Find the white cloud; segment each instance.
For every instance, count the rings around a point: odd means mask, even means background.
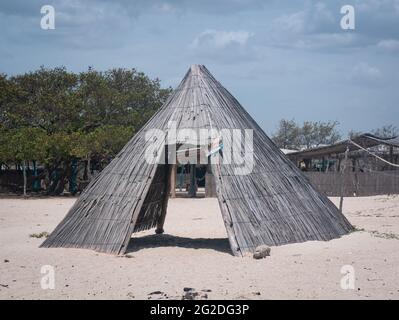
[[[389,39],[385,39],[387,40],[381,40],[377,45],[378,48],[383,50],[385,51],[394,52],[399,51],[399,40]]]
[[[284,15],[280,17],[279,17],[273,22],[273,26],[276,30],[288,32],[298,33],[302,33],[305,31],[306,21],[306,13],[305,11],[301,11],[288,15]]]
[[[354,66],[349,74],[349,80],[360,83],[375,83],[382,79],[382,74],[380,70],[376,67],[370,65],[364,62],[359,62]]]
[[[344,2],[335,3],[329,2],[321,2],[317,0],[308,0],[302,9],[290,13],[286,13],[274,19],[271,24],[269,40],[269,45],[280,47],[310,49],[323,49],[336,50],[365,47],[371,47],[378,43],[378,47],[387,51],[393,52],[397,52],[397,43],[399,36],[399,21],[398,16],[399,0],[354,0],[356,19],[356,30],[353,32],[349,31],[345,31],[340,28],[340,22],[342,15],[339,9]]]
[[[250,61],[255,61],[257,58],[257,51],[254,43],[250,40],[255,34],[244,30],[236,31],[206,30],[195,37],[195,39],[189,44],[188,51],[191,56],[202,63],[214,62],[217,61],[224,64],[235,64]]]
[[[191,45],[192,48],[210,47],[218,49],[223,49],[227,47],[232,45],[245,46],[248,41],[254,34],[246,31],[226,31],[206,30],[200,34],[196,37]]]
[[[399,0],[356,0],[355,3],[355,8],[357,8],[362,11],[365,12],[375,13],[381,11],[389,11],[395,14],[399,14]]]
[[[339,27],[340,13],[337,9],[334,13],[334,8],[328,7],[325,3],[309,1],[303,10],[288,14],[283,15],[273,20],[271,26],[271,30],[268,42],[268,45],[279,47],[305,49],[311,50],[316,49],[346,48],[354,45],[357,41],[355,34],[341,31]]]
[[[164,2],[160,3],[158,3],[154,5],[154,7],[155,9],[165,13],[173,13],[177,12],[177,8],[170,3]]]
[[[360,38],[350,33],[345,34],[333,33],[324,33],[318,34],[304,35],[300,37],[294,38],[276,39],[275,37],[269,44],[277,47],[286,48],[298,49],[313,50],[332,50],[345,49],[350,47],[354,47],[356,44],[360,42]]]
[[[328,31],[334,30],[338,23],[338,14],[334,14],[332,10],[325,4],[320,2],[313,3],[308,3],[305,9],[300,11],[289,14],[286,14],[275,19],[272,24],[274,29],[280,31],[297,34],[314,33],[322,33]]]

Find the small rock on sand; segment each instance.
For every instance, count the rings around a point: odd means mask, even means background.
[[[204,300],[208,299],[208,295],[206,293],[202,292],[203,293],[199,293],[193,288],[186,287],[182,289],[184,292],[182,296],[182,300],[196,300],[201,299],[199,300]],[[203,289],[202,291],[204,291]],[[208,292],[210,292],[209,290]]]
[[[271,250],[270,247],[269,247],[265,245],[261,245],[261,246],[256,247],[255,251],[253,255],[253,258],[256,259],[262,259],[270,255]]]

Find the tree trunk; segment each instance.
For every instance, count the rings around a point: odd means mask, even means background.
[[[23,193],[24,197],[27,197],[27,179],[26,166],[26,162],[24,159],[23,164]]]
[[[88,181],[91,181],[92,177],[91,170],[91,159],[92,158],[88,157],[87,162],[87,175]]]
[[[170,165],[172,166],[170,174],[170,194],[171,198],[176,198],[176,185],[177,165],[175,164]]]
[[[58,182],[56,189],[54,191],[54,195],[61,195],[64,191],[66,182],[71,173],[71,163],[70,161],[66,161],[63,163],[62,170],[59,180],[59,184]]]
[[[70,174],[70,161],[63,161],[61,164],[56,166],[53,170],[51,176],[51,183],[47,193],[49,195],[60,195],[63,193],[66,181],[66,179]]]

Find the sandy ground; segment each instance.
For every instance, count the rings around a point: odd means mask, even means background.
[[[211,299],[359,299],[367,298],[386,299],[399,299],[399,196],[377,196],[362,198],[346,198],[344,204],[345,214],[358,229],[365,229],[329,242],[312,242],[272,247],[271,256],[261,260],[234,257],[230,254],[228,242],[216,199],[174,199],[170,201],[165,227],[166,234],[158,236],[151,231],[144,232],[132,240],[126,258],[76,249],[43,249],[37,248],[43,240],[30,237],[33,233],[50,232],[63,217],[74,202],[74,198],[22,199],[14,198],[0,199],[0,299],[102,299],[106,298],[131,299],[181,299],[184,287],[190,287]],[[42,289],[40,283],[43,276],[40,269],[44,265],[53,265],[55,273],[55,289]],[[344,265],[352,266],[355,273],[355,289],[342,290],[340,283],[343,276],[341,269]]]

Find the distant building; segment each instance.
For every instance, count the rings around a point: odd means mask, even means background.
[[[363,134],[346,140],[327,146],[321,146],[300,151],[291,152],[286,154],[305,174],[313,185],[320,191],[330,196],[364,196],[399,193],[399,171],[397,166],[399,163],[399,137],[387,138],[383,138],[368,134]]]
[[[368,134],[363,134],[350,139],[344,140],[330,145],[326,145],[294,152],[287,152],[287,157],[291,159],[299,167],[304,169],[304,171],[340,171],[342,161],[345,157],[345,152],[348,147],[348,158],[352,163],[351,165],[352,171],[366,169],[381,171],[382,170],[392,170],[392,167],[381,161],[376,156],[382,158],[391,163],[398,164],[399,160],[399,137],[387,138],[383,138]]]

